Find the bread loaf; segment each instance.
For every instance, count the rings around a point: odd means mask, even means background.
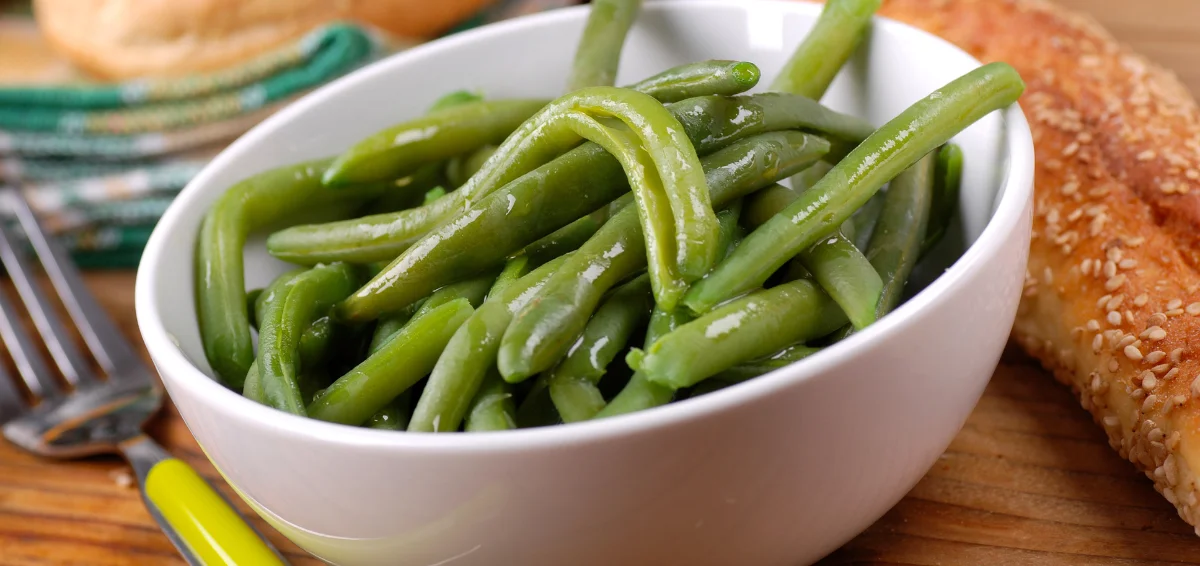
[[[1144,472],[1187,522],[1196,525],[1200,518],[1197,474],[1200,470],[1200,348],[1192,339],[1200,336],[1200,138],[1200,113],[1194,100],[1175,77],[1122,46],[1094,22],[1042,0],[886,0],[882,14],[941,35],[984,61],[1006,60],[1020,71],[1029,87],[1020,102],[1031,124],[1036,151],[1035,216],[1027,281],[1013,337],[1060,380],[1070,386],[1106,433],[1113,448]]]
[[[325,22],[344,19],[364,22],[396,35],[417,39],[434,36],[495,0],[55,0],[34,0],[34,14],[45,38],[80,67],[102,78],[116,79],[146,76],[176,76],[228,67],[292,41]]]

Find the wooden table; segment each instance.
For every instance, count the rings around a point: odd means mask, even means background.
[[[827,558],[823,564],[1154,564],[1177,563],[1200,564],[1200,539],[1134,469],[1110,450],[1102,434],[1070,394],[1021,353],[1008,352],[976,410],[949,449],[907,497],[867,531]],[[117,458],[98,458],[70,464],[38,460],[0,441],[0,565],[92,564],[96,565],[183,564],[144,509],[135,488],[124,485],[129,469]],[[1151,57],[1177,70],[1194,92],[1200,93],[1200,0],[1062,0],[1068,4],[1097,15],[1114,33]],[[88,283],[131,340],[138,337],[133,311],[133,274],[121,272],[89,274]],[[169,406],[151,428],[154,436],[232,495],[200,452],[175,411]],[[256,518],[255,522],[297,564],[319,564]]]

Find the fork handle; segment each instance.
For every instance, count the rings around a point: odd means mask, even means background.
[[[244,519],[224,497],[186,463],[171,456],[147,436],[142,435],[121,443],[121,450],[133,468],[139,482],[144,503],[167,536],[188,562],[193,566],[240,565],[284,565],[288,562]]]

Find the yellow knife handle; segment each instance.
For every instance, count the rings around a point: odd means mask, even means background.
[[[285,561],[210,484],[186,463],[170,456],[145,436],[123,443],[122,449],[138,476],[147,506],[164,531],[188,561],[195,566],[285,565]]]

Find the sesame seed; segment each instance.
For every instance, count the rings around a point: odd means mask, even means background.
[[[1064,184],[1060,189],[1062,194],[1066,196],[1070,196],[1076,194],[1080,184],[1074,181],[1071,181]]]
[[[1193,180],[1200,179],[1200,172],[1195,169],[1187,169],[1184,174],[1186,178]]]
[[[1166,357],[1166,353],[1162,351],[1158,351],[1157,350],[1146,354],[1145,359],[1146,363],[1154,364]]]
[[[1169,380],[1179,373],[1179,368],[1171,368],[1162,378],[1164,381]]]
[[[1120,288],[1125,283],[1126,279],[1125,274],[1119,274],[1108,279],[1105,284],[1105,289],[1108,291],[1114,291]]]
[[[1119,368],[1119,364],[1115,358],[1109,359],[1108,366],[1107,366],[1110,373],[1116,373]]]
[[[1126,310],[1125,313],[1125,317],[1127,322],[1131,325],[1135,324],[1135,319],[1133,314],[1131,310]]]
[[[1166,440],[1166,446],[1170,449],[1174,449],[1178,443],[1181,436],[1180,432],[1176,430],[1169,435]],[[1177,403],[1181,403],[1183,402],[1178,400],[1183,396],[1176,396]]]
[[[1172,310],[1180,308],[1183,304],[1183,301],[1179,299],[1172,299],[1167,303],[1166,307],[1168,310]]]
[[[1080,146],[1079,142],[1072,142],[1062,150],[1062,155],[1068,157],[1074,155],[1078,150]]]
[[[1082,218],[1083,213],[1082,209],[1077,208],[1067,215],[1067,222],[1073,222],[1077,221],[1081,216]]]
[[[1154,407],[1157,402],[1157,395],[1151,394],[1146,397],[1141,406],[1141,410],[1143,413],[1147,413],[1151,411]]]
[[[1142,353],[1135,347],[1131,345],[1125,346],[1123,352],[1125,356],[1131,360],[1136,361],[1140,361],[1143,357]]]
[[[1190,384],[1190,393],[1192,398],[1200,397],[1200,377],[1198,377]]]
[[[1090,274],[1092,263],[1092,258],[1087,258],[1082,261],[1081,266],[1081,272],[1084,274]]]
[[[1099,308],[1104,308],[1108,301],[1111,300],[1112,296],[1111,294],[1106,294],[1100,298],[1097,302],[1096,307]]]
[[[1148,294],[1143,293],[1135,298],[1133,302],[1135,306],[1140,307],[1144,306],[1148,301]]]
[[[1149,441],[1154,442],[1162,441],[1166,437],[1161,428],[1154,428],[1148,433],[1147,437]]]
[[[1094,353],[1099,353],[1101,350],[1103,345],[1102,342],[1102,337],[1100,334],[1096,334],[1093,339],[1092,344],[1092,348]]]
[[[1133,269],[1137,264],[1136,260],[1131,258],[1127,259],[1124,259],[1119,262],[1118,267],[1125,270]]]
[[[1168,371],[1170,368],[1170,364],[1159,364],[1151,368],[1151,370],[1154,374],[1161,375]]]
[[[1140,349],[1142,345],[1142,341],[1139,339],[1135,339],[1135,341],[1131,344],[1135,347]]]
[[[1146,379],[1155,379],[1154,375],[1151,371],[1147,370],[1142,372],[1136,377],[1136,381],[1140,384],[1144,382]]]
[[[1177,309],[1172,309],[1165,312],[1164,314],[1169,317],[1173,317],[1182,316],[1185,312],[1181,309],[1175,308]]]
[[[1148,149],[1143,151],[1136,156],[1139,161],[1147,161],[1155,158],[1157,154],[1153,149]]]
[[[1125,298],[1124,294],[1119,294],[1108,301],[1106,309],[1111,311],[1116,310],[1121,306]]]
[[[1116,311],[1110,311],[1107,315],[1107,320],[1110,324],[1115,326],[1120,324],[1122,319],[1120,313]]]
[[[1142,387],[1148,392],[1153,390],[1157,385],[1157,379],[1152,373],[1146,376],[1144,373],[1144,377],[1142,381]]]
[[[1173,454],[1168,454],[1164,461],[1163,467],[1165,471],[1167,482],[1169,485],[1174,486],[1178,484],[1178,479],[1177,468],[1175,462],[1175,458]]]
[[[1103,265],[1103,273],[1106,278],[1111,278],[1115,276],[1117,272],[1117,266],[1115,262],[1108,260]]]
[[[1177,348],[1172,350],[1170,354],[1170,358],[1172,362],[1176,363],[1180,363],[1182,360],[1183,348]]]
[[[1099,331],[1100,327],[1098,321],[1094,319],[1092,319],[1087,322],[1086,327],[1087,331],[1095,332]]]
[[[1189,314],[1195,316],[1200,314],[1200,302],[1194,302],[1186,306],[1185,311]]]
[[[1127,244],[1132,247],[1139,247],[1145,241],[1145,237],[1139,236],[1137,237],[1131,238],[1126,241]]]
[[[1122,348],[1130,347],[1136,342],[1136,338],[1131,334],[1129,335],[1124,335],[1118,342],[1115,347],[1124,349]]]
[[[1163,324],[1167,321],[1167,316],[1162,313],[1156,313],[1151,315],[1147,321],[1147,324],[1151,326],[1159,326]]]
[[[1162,493],[1165,499],[1173,505],[1177,504],[1178,500],[1173,490],[1169,487],[1162,489]]]
[[[1165,330],[1158,326],[1152,326],[1144,333],[1144,337],[1152,341],[1160,341],[1164,339],[1167,335]]]
[[[1103,420],[1105,426],[1110,427],[1115,427],[1119,425],[1119,418],[1114,416],[1106,416]]]
[[[1128,393],[1135,401],[1139,401],[1143,399],[1146,395],[1146,391],[1145,391],[1139,387],[1139,388],[1132,391]]]

